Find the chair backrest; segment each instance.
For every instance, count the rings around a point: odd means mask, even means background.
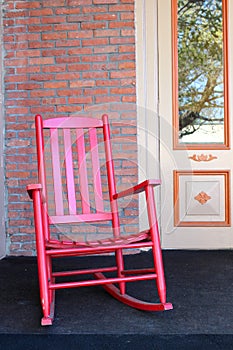
[[[42,194],[44,205],[48,214],[49,223],[54,224],[61,224],[81,222],[94,222],[112,220],[115,228],[119,226],[119,222],[117,205],[113,197],[116,191],[110,136],[109,124],[107,114],[100,119],[77,117],[68,117],[43,120],[41,116],[37,114],[36,119],[36,132],[38,167],[39,181],[42,185]],[[106,210],[105,206],[106,200],[106,192],[108,192],[108,197],[110,204]],[[106,169],[106,178],[103,174],[103,169]],[[118,235],[118,229],[115,229],[114,235]]]

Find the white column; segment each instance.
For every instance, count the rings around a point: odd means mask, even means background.
[[[160,173],[159,164],[159,129],[158,106],[158,59],[157,36],[157,0],[135,0],[135,14],[136,36],[136,64],[137,86],[137,114],[138,148],[139,176],[139,182],[147,178],[159,178]],[[147,220],[146,215],[144,198],[140,197],[140,212],[143,212],[140,216],[140,228],[145,229]],[[159,199],[159,193],[156,191],[157,203]]]

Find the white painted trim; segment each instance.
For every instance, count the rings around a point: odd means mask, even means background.
[[[140,182],[147,178],[159,178],[160,174],[159,159],[159,129],[158,106],[158,60],[157,37],[157,0],[135,0],[135,14],[136,36],[136,60],[137,112],[137,122],[138,144],[139,179]],[[144,198],[140,199],[140,228],[146,227],[146,215]],[[158,192],[156,197],[159,197]]]

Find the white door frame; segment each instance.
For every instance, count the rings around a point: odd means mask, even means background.
[[[158,106],[158,57],[157,34],[157,0],[135,0],[135,15],[136,37],[136,52],[137,110],[137,125],[138,149],[139,181],[150,178],[160,178],[159,151],[159,129]],[[140,229],[147,228],[147,221],[144,198],[140,196],[140,220],[139,218]],[[156,191],[157,202],[159,202],[160,192]]]

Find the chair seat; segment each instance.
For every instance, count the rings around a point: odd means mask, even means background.
[[[137,234],[127,235],[114,238],[107,238],[99,240],[82,242],[70,241],[50,240],[46,242],[46,248],[49,249],[57,249],[78,248],[97,248],[103,246],[111,246],[115,244],[119,246],[120,245],[125,245],[138,242],[144,241],[149,239],[150,237],[150,233],[149,229],[144,231],[140,232]]]

